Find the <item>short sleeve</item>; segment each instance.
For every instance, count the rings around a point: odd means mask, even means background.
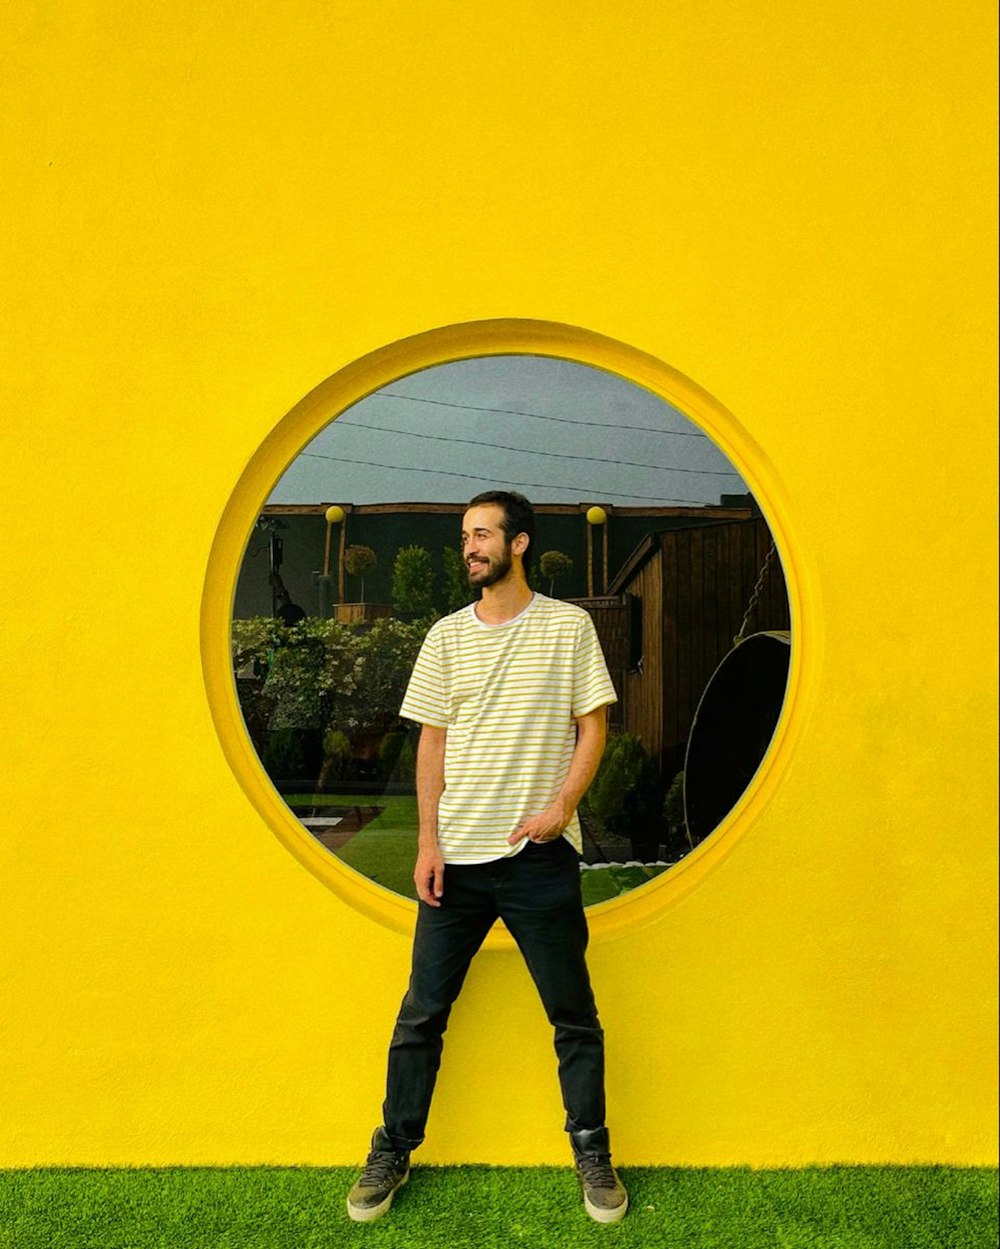
[[[423,642],[413,669],[400,711],[400,717],[422,724],[443,728],[447,727],[449,719],[447,698],[439,639],[432,628]]]
[[[572,712],[575,719],[591,712],[602,706],[616,702],[617,697],[594,625],[589,615],[583,614],[580,624],[574,660],[574,676]]]

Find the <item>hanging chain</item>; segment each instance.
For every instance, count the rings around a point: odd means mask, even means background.
[[[734,640],[734,644],[738,644],[743,640],[746,628],[758,601],[772,560],[776,552],[776,544],[772,541],[768,552],[761,569],[738,633]]]

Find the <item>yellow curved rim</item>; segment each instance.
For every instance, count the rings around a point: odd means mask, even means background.
[[[355,403],[401,377],[441,364],[477,357],[519,355],[550,357],[597,367],[636,384],[661,397],[700,427],[730,459],[760,504],[777,547],[788,589],[793,641],[785,699],[770,747],[751,785],[720,826],[678,864],[633,891],[586,909],[593,940],[605,940],[657,919],[701,882],[750,828],[773,794],[798,738],[819,663],[818,610],[802,611],[806,592],[815,600],[814,586],[806,576],[800,545],[789,540],[787,497],[773,466],[751,436],[722,405],[677,370],[634,348],[582,328],[534,320],[506,319],[473,322],[433,329],[382,348],[342,368],[308,394],[278,424],[252,457],[224,509],[210,552],[201,607],[201,645],[204,679],[211,712],[226,759],[254,806],[287,849],[316,877],[357,910],[399,932],[412,931],[417,904],[368,880],[320,845],[298,822],[271,783],[246,732],[237,697],[230,650],[231,617],[238,575],[247,539],[275,483],[307,443],[324,427]],[[493,927],[486,948],[511,948],[514,943],[502,925]]]

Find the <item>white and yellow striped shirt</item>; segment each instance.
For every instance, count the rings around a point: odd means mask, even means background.
[[[482,623],[471,605],[436,622],[429,631],[416,662],[400,712],[401,717],[447,730],[445,753],[445,789],[439,804],[438,842],[446,863],[484,863],[518,852],[525,842],[511,848],[506,839],[525,818],[542,812],[556,796],[567,774],[576,741],[575,719],[617,700],[591,618],[582,608],[537,594],[518,616],[497,626]],[[582,847],[579,821],[575,811],[564,833],[579,853]]]

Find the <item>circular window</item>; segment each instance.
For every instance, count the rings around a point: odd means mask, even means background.
[[[581,808],[581,881],[595,936],[636,920],[688,888],[748,820],[773,769],[799,649],[786,556],[757,454],[725,411],[672,369],[618,344],[568,327],[509,321],[451,327],[394,345],[335,374],[288,414],[251,462],[230,500],[213,549],[203,609],[205,670],[212,707],[226,753],[249,796],[287,846],[316,874],[363,911],[399,927],[412,923],[416,834],[415,755],[419,729],[398,712],[417,653],[432,622],[474,602],[458,538],[468,499],[485,489],[517,490],[532,500],[537,523],[528,582],[537,594],[570,601],[592,620],[616,691],[604,758]],[[777,639],[778,664],[763,639]]]

